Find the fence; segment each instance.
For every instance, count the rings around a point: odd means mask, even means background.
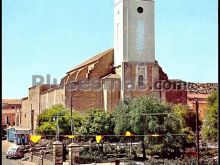
[[[80,148],[80,153],[79,157],[80,161],[80,164],[86,164],[91,163],[106,162],[110,163],[111,162],[115,162],[115,160],[119,160],[124,163],[129,165],[136,165],[138,160],[133,157],[134,153],[142,153],[141,142],[136,142],[132,143],[128,141],[130,140],[124,140],[126,141],[116,143],[106,142],[107,143],[102,143],[102,142],[98,144],[94,142],[81,143]],[[33,157],[32,162],[33,162],[39,165],[52,165],[53,163],[53,145],[49,145],[45,147],[35,146],[33,152]],[[186,157],[183,159],[176,158],[175,160],[162,159],[161,157],[156,159],[154,158],[144,161],[138,164],[149,165],[186,165],[190,164],[191,165],[195,165],[197,164],[197,160],[196,158],[192,158]],[[200,159],[200,164],[203,165],[218,165],[217,160],[210,158],[202,156]],[[66,162],[68,162],[69,155],[68,150],[69,150],[68,145],[68,143],[63,142],[65,148],[67,152],[63,155],[64,161],[66,157]],[[138,154],[137,157],[143,156]],[[44,151],[43,153],[41,152]]]

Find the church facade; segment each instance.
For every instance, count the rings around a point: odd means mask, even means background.
[[[154,0],[115,0],[114,9],[114,48],[102,52],[85,61],[66,73],[59,85],[42,84],[29,88],[29,94],[27,98],[22,99],[22,107],[20,116],[22,119],[19,126],[33,130],[37,127],[36,118],[45,109],[56,104],[61,104],[65,107],[77,111],[84,112],[91,108],[100,108],[106,111],[114,111],[114,108],[122,101],[129,98],[135,98],[146,95],[156,95],[162,100],[170,103],[179,104],[187,104],[188,100],[187,95],[187,87],[186,82],[179,80],[169,80],[168,76],[162,69],[159,64],[155,59],[155,45]],[[213,88],[217,88],[217,84],[215,84]]]

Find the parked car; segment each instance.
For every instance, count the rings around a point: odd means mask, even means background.
[[[2,135],[2,140],[6,140],[7,138],[7,136],[6,135]]]
[[[13,146],[9,148],[6,154],[6,157],[7,159],[12,158],[23,158],[24,157],[24,153],[21,147],[19,146]]]

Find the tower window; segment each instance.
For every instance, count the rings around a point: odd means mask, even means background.
[[[143,8],[142,7],[138,7],[137,9],[138,13],[143,13]]]
[[[143,52],[144,50],[144,43],[145,45],[144,38],[145,40],[144,35],[145,35],[144,32],[145,27],[144,26],[144,21],[142,20],[137,20],[136,35],[136,50],[139,52]]]
[[[138,84],[139,88],[140,86],[144,86],[144,79],[143,75],[139,75],[138,78]]]

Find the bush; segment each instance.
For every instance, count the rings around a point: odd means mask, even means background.
[[[103,151],[101,146],[91,145],[92,146],[84,147],[83,149],[80,153],[80,162],[77,163],[88,163],[97,162],[101,162],[107,158],[106,154]]]

